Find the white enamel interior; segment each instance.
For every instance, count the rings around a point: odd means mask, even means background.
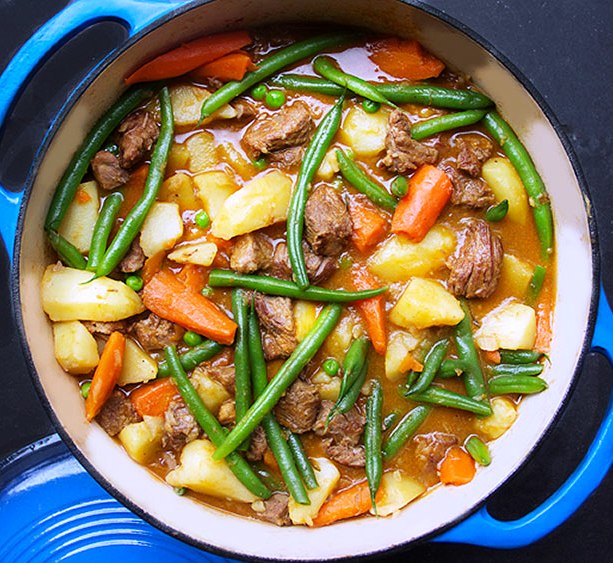
[[[556,133],[533,99],[513,76],[483,48],[462,33],[422,11],[394,0],[375,2],[371,0],[279,0],[219,0],[191,10],[150,33],[125,52],[99,76],[71,110],[53,139],[37,174],[25,217],[20,258],[21,310],[30,353],[39,378],[51,406],[67,434],[98,474],[123,496],[162,524],[199,542],[246,557],[314,560],[367,554],[406,544],[461,518],[489,495],[519,466],[553,420],[569,388],[580,355],[588,320],[592,278],[591,247],[585,203],[571,166]],[[134,462],[96,425],[85,422],[82,398],[74,381],[59,368],[54,359],[50,325],[42,311],[39,290],[42,271],[49,258],[45,254],[41,226],[53,191],[70,158],[92,125],[122,90],[121,78],[137,63],[182,41],[213,31],[282,21],[322,21],[366,26],[379,31],[413,36],[453,67],[464,70],[492,98],[528,148],[549,190],[555,215],[558,268],[558,285],[551,364],[544,375],[551,387],[546,392],[523,401],[518,420],[511,430],[492,446],[493,462],[489,468],[480,469],[474,481],[465,486],[440,488],[390,519],[368,518],[314,530],[301,527],[282,528],[218,512],[173,493],[171,489]]]

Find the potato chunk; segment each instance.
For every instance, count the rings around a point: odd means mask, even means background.
[[[59,234],[75,246],[81,253],[85,253],[89,252],[92,236],[98,216],[99,204],[99,200],[97,184],[94,180],[83,184],[78,187],[77,194],[71,203],[62,221],[58,230]]]
[[[394,306],[390,313],[390,320],[400,326],[408,328],[414,327],[419,329],[444,325],[453,326],[457,324],[465,317],[459,301],[437,282],[421,278],[413,278],[408,284],[400,298]]]
[[[389,282],[405,281],[414,276],[427,276],[444,266],[446,260],[454,250],[456,241],[453,232],[445,226],[434,226],[420,243],[411,242],[408,238],[401,235],[392,235],[384,242],[369,260],[368,266],[371,271],[383,280]]]
[[[495,157],[488,160],[483,164],[482,171],[482,175],[485,180],[495,195],[497,200],[500,201],[507,199],[509,203],[509,207],[507,217],[511,220],[520,224],[525,224],[528,218],[529,210],[528,199],[522,182],[514,167],[508,159],[500,157]]]
[[[207,89],[189,84],[179,84],[170,87],[170,94],[173,111],[173,116],[175,125],[180,126],[194,126],[200,122],[200,115],[202,102],[212,94]],[[232,106],[225,104],[217,111],[202,122],[208,123],[216,119],[231,119],[237,116],[237,112]]]
[[[294,309],[294,319],[296,330],[296,338],[299,342],[302,341],[313,327],[317,319],[318,313],[316,304],[312,302],[299,300],[295,302]]]
[[[330,376],[322,370],[318,372],[311,378],[311,382],[317,386],[320,397],[323,400],[327,400],[335,402],[338,398],[340,392],[341,382],[341,378],[336,376]]]
[[[189,164],[189,171],[195,174],[208,170],[216,166],[218,162],[218,158],[214,138],[212,134],[207,131],[203,131],[189,137],[185,143],[190,155]]]
[[[138,383],[143,383],[155,379],[158,371],[158,365],[156,361],[135,342],[130,338],[126,338],[124,355],[122,366],[122,370],[118,379],[117,385],[121,386]]]
[[[536,337],[536,314],[532,307],[516,302],[505,302],[485,316],[482,320],[480,328],[475,333],[475,341],[482,350],[489,351],[504,349],[514,350],[521,349],[533,349]]]
[[[122,429],[118,436],[119,439],[129,456],[138,463],[145,465],[154,460],[160,448],[164,431],[164,424],[163,417],[157,417],[145,416],[143,421],[136,423],[129,424]]]
[[[251,503],[258,498],[246,488],[231,471],[225,460],[217,461],[212,458],[216,448],[208,439],[197,439],[186,445],[182,452],[179,466],[167,474],[166,481],[173,487],[185,487],[194,491],[220,498]]]
[[[164,181],[160,189],[158,197],[159,201],[173,202],[179,205],[181,210],[196,210],[200,207],[195,194],[193,183],[191,177],[184,173],[175,173]]]
[[[406,475],[400,470],[384,473],[381,480],[382,498],[376,505],[377,510],[376,515],[385,517],[397,512],[425,492],[426,488],[418,481]],[[375,514],[374,508],[370,508],[370,513]]]
[[[145,308],[138,294],[123,283],[106,277],[93,279],[93,273],[57,265],[50,265],[45,270],[41,285],[43,309],[52,321],[67,321],[80,320],[103,321],[117,321],[143,312]]]
[[[99,361],[99,357],[97,345],[95,339],[80,321],[68,321],[53,324],[54,346],[55,356],[58,362],[65,371],[72,374],[86,374],[92,371],[97,365]]]
[[[169,259],[179,263],[188,264],[192,264],[204,266],[210,266],[215,258],[218,249],[215,243],[207,242],[198,242],[196,243],[187,243],[177,247],[173,252],[168,255]]]
[[[155,202],[142,225],[140,243],[144,253],[147,257],[151,257],[161,251],[171,249],[183,234],[183,223],[177,203]]]
[[[410,333],[402,331],[397,331],[390,335],[385,356],[385,376],[391,381],[397,381],[405,375],[407,371],[407,359],[419,344],[419,339]]]
[[[499,285],[499,291],[503,294],[511,294],[519,299],[523,299],[527,292],[533,273],[533,267],[528,263],[510,254],[504,254],[501,271],[501,275]]]
[[[208,376],[202,368],[198,367],[193,371],[191,380],[198,393],[206,406],[210,411],[216,414],[222,403],[231,397],[231,396],[222,384]]]
[[[338,147],[334,146],[329,149],[324,157],[320,166],[316,174],[316,178],[328,181],[331,180],[336,173],[339,172],[339,166],[338,161],[336,157],[336,151]]]
[[[477,418],[475,421],[475,427],[480,434],[489,439],[496,439],[503,435],[513,424],[517,417],[517,412],[515,404],[509,399],[504,397],[496,397],[491,400],[490,405],[493,411],[491,415],[481,419]]]
[[[360,106],[355,106],[350,109],[345,118],[341,127],[340,136],[341,140],[352,148],[357,155],[362,156],[375,156],[385,149],[385,139],[387,131],[387,124],[389,115],[387,111],[381,110],[372,114],[365,112]]]
[[[215,219],[222,208],[224,203],[228,197],[238,190],[238,186],[230,176],[225,171],[211,171],[197,175],[194,179],[198,195],[203,205],[211,220]]]
[[[246,184],[243,188],[229,196],[225,201],[216,218],[212,222],[211,231],[214,236],[225,240],[263,228],[286,219],[289,202],[291,194],[292,182],[288,176],[274,169],[265,175],[258,177]]]

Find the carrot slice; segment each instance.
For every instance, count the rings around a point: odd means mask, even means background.
[[[410,371],[410,370],[421,373],[423,370],[423,364],[414,358],[412,354],[408,353],[407,354],[401,364],[400,368],[402,372]]]
[[[142,293],[142,299],[146,308],[163,318],[220,343],[228,345],[232,344],[237,327],[236,323],[231,319],[211,301],[198,292],[187,287],[171,272],[167,270],[161,270],[146,283]]]
[[[370,57],[373,62],[378,65],[381,70],[395,77],[413,80],[421,80],[438,76],[445,67],[444,63],[426,51],[418,41],[396,38],[389,38],[377,42],[373,47],[373,51]]]
[[[90,195],[84,189],[80,188],[76,191],[75,197],[76,201],[81,204],[84,204],[90,201],[91,199]]]
[[[501,360],[500,352],[497,350],[493,350],[495,351],[484,351],[482,352],[484,357],[489,363],[494,364],[500,364]]]
[[[254,66],[249,55],[241,51],[238,51],[224,56],[214,61],[205,64],[192,71],[191,76],[196,79],[216,78],[222,81],[241,80],[247,71],[252,69]]]
[[[361,252],[365,252],[370,250],[385,237],[387,230],[387,219],[382,215],[370,204],[352,199],[349,203],[349,211],[352,223],[352,241],[356,248]]]
[[[358,516],[364,514],[369,511],[372,506],[371,498],[367,480],[363,480],[339,492],[330,498],[323,504],[313,522],[313,527],[320,527],[328,525],[339,520]],[[379,488],[374,500],[380,503],[382,496],[382,488]]]
[[[534,349],[547,354],[550,350],[552,335],[551,323],[552,325],[552,312],[551,301],[548,299],[538,305],[536,314],[537,318],[536,340],[535,341]]]
[[[207,283],[207,278],[206,269],[202,266],[191,264],[186,264],[177,275],[177,279],[183,283],[188,288],[196,292],[200,292]]]
[[[125,339],[124,335],[118,332],[113,332],[110,336],[103,350],[97,367],[94,373],[88,395],[85,402],[86,417],[89,422],[98,414],[110,396],[113,390],[121,372],[125,347]]]
[[[420,242],[426,235],[435,222],[452,195],[452,183],[448,175],[440,169],[428,164],[423,164],[410,179],[408,193],[400,201],[394,213],[392,220],[392,233],[404,234],[414,242]]]
[[[354,302],[366,326],[366,330],[376,352],[381,355],[385,354],[387,347],[387,335],[385,315],[385,302],[383,294],[372,298]],[[371,274],[368,270],[356,268],[352,270],[352,284],[356,290],[374,289],[382,286],[377,278]]]
[[[166,256],[166,251],[162,250],[152,256],[147,258],[141,271],[141,277],[146,285],[157,272],[161,270],[164,260]]]
[[[252,42],[250,35],[245,31],[237,31],[206,36],[184,44],[157,57],[142,66],[124,80],[127,85],[143,82],[152,81],[180,76],[197,68],[244,47]]]
[[[179,395],[178,389],[171,378],[164,378],[142,385],[130,393],[130,399],[135,409],[141,417],[146,416],[162,416],[167,409],[171,401],[174,397]]]
[[[468,453],[458,446],[452,446],[447,452],[445,457],[439,466],[439,476],[442,483],[453,485],[462,485],[468,483],[473,479],[476,472],[474,459]]]

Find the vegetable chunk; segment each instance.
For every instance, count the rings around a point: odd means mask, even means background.
[[[122,370],[117,381],[117,385],[121,386],[138,383],[143,383],[155,379],[158,371],[158,367],[157,362],[138,345],[133,339],[126,338]]]
[[[479,433],[489,439],[495,439],[503,435],[513,424],[517,417],[517,411],[515,405],[510,399],[503,397],[496,397],[491,400],[490,404],[493,412],[491,415],[481,419],[477,418],[475,421],[476,428]]]
[[[190,243],[184,244],[176,248],[173,252],[168,255],[169,259],[179,263],[187,264],[191,264],[203,266],[210,266],[214,260],[218,249],[215,243],[208,242],[201,242],[197,243]]]
[[[150,257],[162,251],[170,249],[179,239],[183,233],[183,223],[177,203],[157,202],[153,205],[142,226],[141,233],[140,244],[146,256]]]
[[[56,323],[53,325],[54,345],[55,356],[58,362],[65,371],[72,374],[84,374],[88,373],[94,369],[98,363],[99,359],[98,349],[95,339],[82,323],[74,321]]]
[[[509,206],[507,217],[511,220],[523,225],[526,223],[529,213],[529,207],[527,195],[520,177],[511,163],[507,158],[495,157],[488,160],[483,164],[482,171],[482,176],[496,196],[498,201],[508,200]]]
[[[205,209],[212,221],[216,218],[222,208],[224,203],[228,197],[238,190],[238,187],[234,181],[226,172],[220,171],[211,171],[197,175],[194,179],[196,186],[198,195]]]
[[[81,184],[78,188],[76,197],[70,205],[58,230],[59,234],[75,246],[81,253],[85,253],[89,252],[93,231],[98,217],[99,201],[97,183],[93,181]]]
[[[203,101],[211,95],[207,89],[187,84],[182,84],[170,87],[170,96],[172,101],[174,122],[176,126],[196,126],[200,121],[200,110]],[[216,112],[204,120],[204,124],[216,119],[231,119],[237,116],[237,112],[232,106],[225,104]]]
[[[161,446],[164,429],[163,417],[157,417],[145,416],[142,422],[129,424],[122,429],[118,436],[120,441],[130,457],[140,464],[148,464],[154,460]]]
[[[422,483],[406,475],[400,469],[392,472],[387,472],[383,474],[381,483],[380,494],[383,497],[377,501],[377,515],[385,517],[393,514],[401,509],[425,492],[426,489]],[[371,508],[369,513],[374,514],[374,509]]]
[[[475,333],[475,341],[482,350],[489,351],[501,349],[513,350],[524,349],[533,349],[536,337],[536,314],[533,308],[517,302],[505,302],[483,318],[481,326]]]
[[[368,113],[359,107],[354,106],[347,114],[343,122],[340,133],[341,140],[350,146],[358,156],[375,156],[385,149],[385,138],[387,130],[388,112],[384,111],[379,111],[373,114]]]

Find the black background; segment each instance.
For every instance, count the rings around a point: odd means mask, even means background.
[[[613,205],[610,194],[613,177],[613,138],[610,112],[613,69],[613,3],[608,0],[520,0],[431,0],[426,3],[449,13],[492,43],[528,77],[553,110],[573,144],[593,198],[599,227],[605,286],[613,299]],[[488,507],[495,516],[505,520],[520,517],[550,495],[567,477],[581,459],[600,422],[611,391],[611,369],[601,356],[590,354],[571,401],[556,426],[526,466],[489,500]],[[16,190],[24,183],[32,158],[52,118],[85,71],[125,38],[125,30],[115,23],[101,23],[77,35],[39,70],[14,107],[6,127],[0,133],[0,184]],[[613,475],[611,471],[601,486],[569,520],[548,537],[527,548],[505,551],[444,544],[422,544],[401,558],[425,561],[562,561],[611,560],[613,549]],[[8,286],[8,263],[5,248],[0,249],[0,457],[54,431],[31,384],[22,356],[11,315]],[[32,32],[66,4],[65,0],[0,0],[0,70]]]

